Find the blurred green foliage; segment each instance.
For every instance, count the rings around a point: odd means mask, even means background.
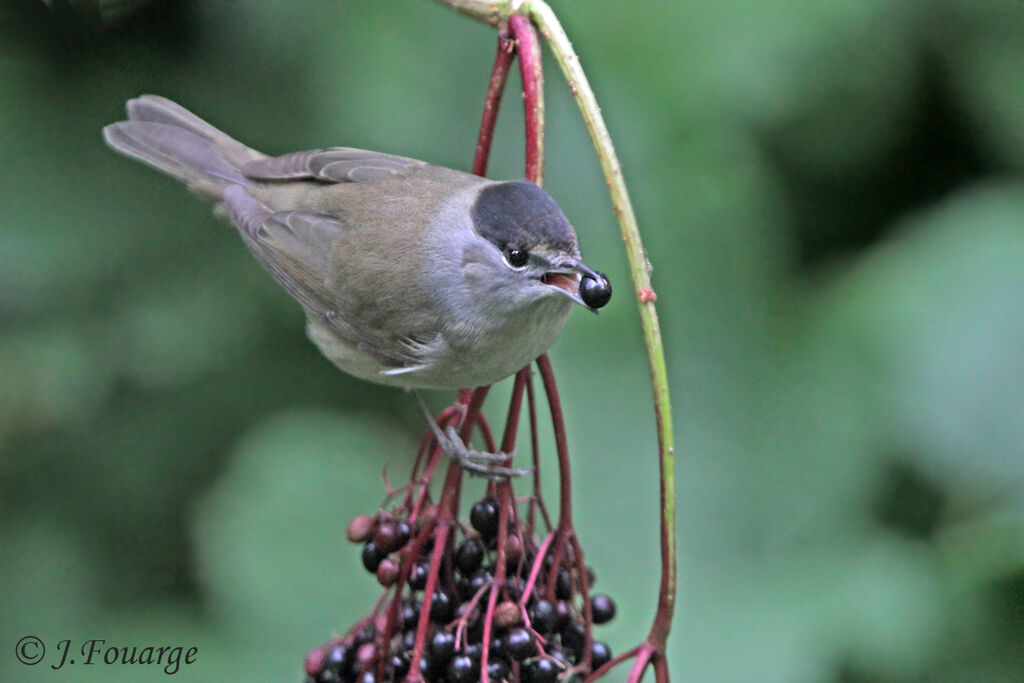
[[[670,657],[676,681],[1016,681],[1024,679],[1024,41],[1024,6],[1015,0],[700,0],[644,3],[555,1],[594,84],[622,158],[649,252],[669,356],[677,426],[681,583]],[[199,662],[176,673],[177,679],[298,681],[303,653],[368,610],[378,589],[342,536],[347,519],[380,503],[379,471],[404,472],[421,429],[413,404],[397,391],[363,384],[334,371],[303,338],[300,312],[223,225],[173,182],[107,151],[99,128],[121,116],[124,100],[146,91],[174,98],[255,147],[273,153],[337,144],[366,147],[468,168],[495,42],[492,32],[429,1],[158,2],[98,38],[68,42],[9,8],[0,15],[0,524],[0,680],[161,680],[158,668],[22,666],[11,655],[23,634],[56,641],[196,645]],[[653,611],[657,581],[657,469],[645,364],[625,263],[601,176],[572,102],[549,62],[548,187],[580,230],[585,255],[616,282],[618,297],[600,316],[576,316],[552,352],[570,427],[579,532],[601,589],[618,598],[620,618],[602,630],[618,652],[641,640]],[[492,175],[521,176],[521,121],[512,89],[500,125]],[[498,422],[506,386],[489,403]]]

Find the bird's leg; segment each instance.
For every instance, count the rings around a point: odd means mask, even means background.
[[[498,464],[510,458],[511,454],[482,452],[471,449],[465,445],[454,427],[449,426],[442,432],[420,395],[414,390],[409,390],[433,433],[436,440],[443,452],[463,469],[471,474],[480,476],[493,480],[503,480],[513,477],[523,476],[530,473],[529,469],[515,469]]]

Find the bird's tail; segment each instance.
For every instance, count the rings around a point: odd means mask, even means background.
[[[212,201],[221,201],[225,187],[234,184],[249,186],[253,184],[238,169],[246,163],[265,156],[233,139],[174,102],[160,96],[144,95],[127,102],[128,120],[108,125],[103,130],[104,140],[114,150],[143,162],[184,182],[196,193]]]

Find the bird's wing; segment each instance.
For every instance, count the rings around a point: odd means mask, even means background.
[[[405,345],[401,340],[389,339],[380,331],[353,324],[342,315],[328,285],[329,257],[333,245],[347,228],[338,217],[331,214],[297,210],[274,212],[241,186],[231,185],[224,192],[224,202],[230,219],[255,257],[288,293],[353,347],[375,358],[384,365],[397,369],[422,364],[413,347]]]
[[[290,211],[274,212],[240,186],[232,185],[225,190],[224,201],[231,221],[238,230],[244,241],[259,261],[292,296],[309,309],[325,317],[331,309],[330,293],[324,284],[330,246],[344,227],[332,215],[303,211]]]
[[[310,179],[339,183],[365,182],[427,165],[423,162],[408,158],[352,148],[334,147],[324,149],[312,150],[254,160],[244,165],[241,170],[246,177],[256,180],[271,181]]]

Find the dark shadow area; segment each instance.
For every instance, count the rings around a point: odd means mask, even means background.
[[[765,146],[772,161],[777,165],[793,209],[798,263],[807,268],[831,261],[875,243],[905,215],[916,208],[930,204],[960,186],[1003,170],[994,160],[987,158],[976,144],[965,116],[956,104],[946,76],[934,57],[924,56],[909,122],[895,149],[873,167],[858,175],[839,177],[801,166],[784,147],[765,135]]]
[[[908,538],[925,539],[933,536],[940,524],[946,505],[946,496],[940,487],[912,464],[906,461],[895,460],[884,472],[872,505],[873,518],[884,527]]]

